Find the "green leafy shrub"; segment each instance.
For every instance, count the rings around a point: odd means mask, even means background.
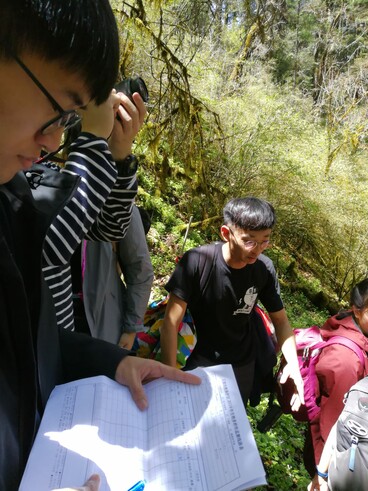
[[[303,465],[303,456],[304,434],[306,425],[301,423],[296,423],[290,415],[283,415],[267,433],[261,433],[257,430],[256,426],[265,413],[267,408],[268,399],[265,395],[256,409],[251,407],[247,408],[247,414],[252,427],[255,439],[265,468],[268,487],[259,487],[255,490],[262,490],[266,489],[275,491],[306,490],[308,484],[310,479]]]
[[[282,290],[282,296],[287,314],[290,322],[293,328],[304,328],[315,324],[321,326],[327,319],[330,315],[327,311],[319,309],[308,300],[303,293],[290,291],[286,286]]]

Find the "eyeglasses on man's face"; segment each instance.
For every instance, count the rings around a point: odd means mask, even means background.
[[[242,239],[241,238],[242,244],[242,246],[247,250],[252,250],[259,246],[261,250],[263,250],[270,246],[270,240],[266,240],[259,242],[254,240]],[[232,228],[228,227],[236,242],[238,243],[238,241],[236,236]]]
[[[50,102],[55,111],[57,111],[59,114],[47,122],[40,128],[39,132],[44,135],[48,135],[61,128],[65,130],[69,129],[77,124],[81,121],[81,116],[74,110],[65,111],[57,102],[29,69],[17,56],[13,55],[13,58],[16,62],[22,69],[32,80],[43,93],[47,98]]]

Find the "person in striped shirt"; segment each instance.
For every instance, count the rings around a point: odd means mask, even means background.
[[[84,237],[96,241],[113,241],[124,237],[130,223],[132,207],[137,190],[136,171],[136,160],[131,154],[133,140],[143,123],[146,112],[144,103],[139,94],[134,94],[134,103],[125,95],[114,91],[106,103],[97,106],[93,103],[83,112],[82,131],[71,145],[68,157],[64,167],[60,168],[60,172],[80,176],[79,182],[72,199],[55,218],[47,233],[43,250],[43,270],[46,281],[51,291],[55,306],[58,326],[65,329],[74,330],[73,299],[70,262],[72,255]],[[109,146],[115,154],[110,153]],[[30,174],[32,180],[32,168]]]

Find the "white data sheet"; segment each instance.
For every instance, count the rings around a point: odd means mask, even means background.
[[[202,380],[201,385],[197,386],[161,379],[148,383],[145,387],[149,403],[148,409],[142,412],[135,405],[128,389],[105,377],[94,377],[59,386],[51,393],[19,491],[45,491],[60,488],[81,486],[92,473],[99,473],[102,480],[100,491],[125,491],[142,479],[147,480],[145,491],[167,490],[184,491],[230,491],[247,489],[257,485],[266,484],[265,474],[233,373],[230,364],[193,370]]]

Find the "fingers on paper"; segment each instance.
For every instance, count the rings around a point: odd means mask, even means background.
[[[176,368],[169,367],[165,365],[164,370],[163,376],[166,378],[173,380],[176,380],[181,382],[190,384],[195,385],[199,385],[201,382],[201,378],[191,373],[182,371]]]
[[[70,488],[62,488],[51,490],[54,491],[99,491],[100,485],[100,478],[98,474],[94,474],[86,481],[82,487]]]

